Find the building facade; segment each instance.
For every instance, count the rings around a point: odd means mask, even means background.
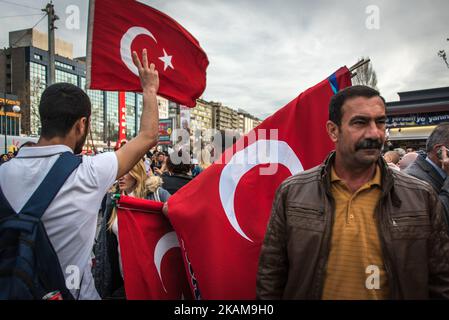
[[[202,141],[206,142],[210,142],[211,138],[211,133],[209,129],[214,129],[213,118],[214,108],[210,103],[202,99],[198,99],[195,108],[192,109],[191,116],[191,124],[192,134],[197,134],[201,133]]]
[[[241,124],[239,113],[235,110],[229,107],[224,106],[220,103],[211,102],[214,108],[215,118],[214,116],[215,123],[214,121],[215,126],[214,128],[218,130],[230,130],[243,131]]]
[[[418,90],[398,93],[400,100],[395,102],[387,102],[387,130],[390,142],[396,147],[413,147],[416,149],[425,149],[426,140],[437,124],[444,122],[449,122],[449,87],[442,87],[422,90]]]
[[[258,126],[261,122],[261,120],[250,114],[244,110],[240,109],[239,108],[238,113],[240,117],[240,128],[244,134],[246,134]]]
[[[20,102],[17,96],[12,95],[4,93],[5,92],[0,92],[0,135],[15,136],[20,136],[20,126],[21,118],[19,113],[14,112],[13,107],[16,106],[20,106]]]

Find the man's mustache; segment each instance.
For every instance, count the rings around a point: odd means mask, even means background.
[[[380,150],[383,146],[383,144],[381,140],[373,139],[366,139],[357,143],[355,147],[355,151],[361,150],[364,149],[378,149]]]

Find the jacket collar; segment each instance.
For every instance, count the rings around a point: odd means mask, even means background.
[[[430,164],[432,163],[428,162],[433,160],[426,161],[427,155],[425,154],[420,154],[416,159],[415,161],[417,165],[421,167],[422,171],[423,170],[430,175],[434,175],[437,179],[438,181],[438,177],[442,177],[440,178],[444,180],[444,179],[438,171],[437,172],[436,165],[434,164]]]
[[[394,180],[392,172],[392,169],[390,169],[383,158],[384,157],[379,157],[377,164],[381,171],[381,180],[382,198],[383,198],[392,191],[392,201],[395,206],[400,206],[400,200],[394,193]],[[331,167],[335,160],[336,152],[332,151],[321,165],[320,172],[322,182],[325,187],[327,193],[330,193],[331,187]]]

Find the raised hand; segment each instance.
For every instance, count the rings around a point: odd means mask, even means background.
[[[142,62],[135,51],[133,51],[133,63],[137,66],[139,74],[141,85],[144,93],[146,92],[156,94],[159,88],[159,79],[158,72],[155,68],[155,65],[152,63],[148,66],[147,50],[143,48],[142,55]]]

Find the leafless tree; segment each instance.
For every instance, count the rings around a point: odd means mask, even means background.
[[[356,69],[356,74],[352,81],[354,85],[364,85],[369,86],[377,90],[378,90],[377,85],[377,75],[373,68],[372,64],[373,63],[369,62]],[[364,59],[368,61],[369,57],[363,57],[358,60],[360,60]]]
[[[439,50],[438,52],[438,56],[442,58],[447,67],[448,68],[449,68],[449,64],[446,52],[444,51],[446,50]],[[449,38],[446,40],[449,41]]]
[[[38,109],[40,102],[41,96],[45,88],[45,82],[41,81],[41,79],[37,77],[33,77],[35,78],[30,79],[29,91],[30,103],[30,129],[32,135],[40,135],[40,125],[41,125],[39,112]]]

